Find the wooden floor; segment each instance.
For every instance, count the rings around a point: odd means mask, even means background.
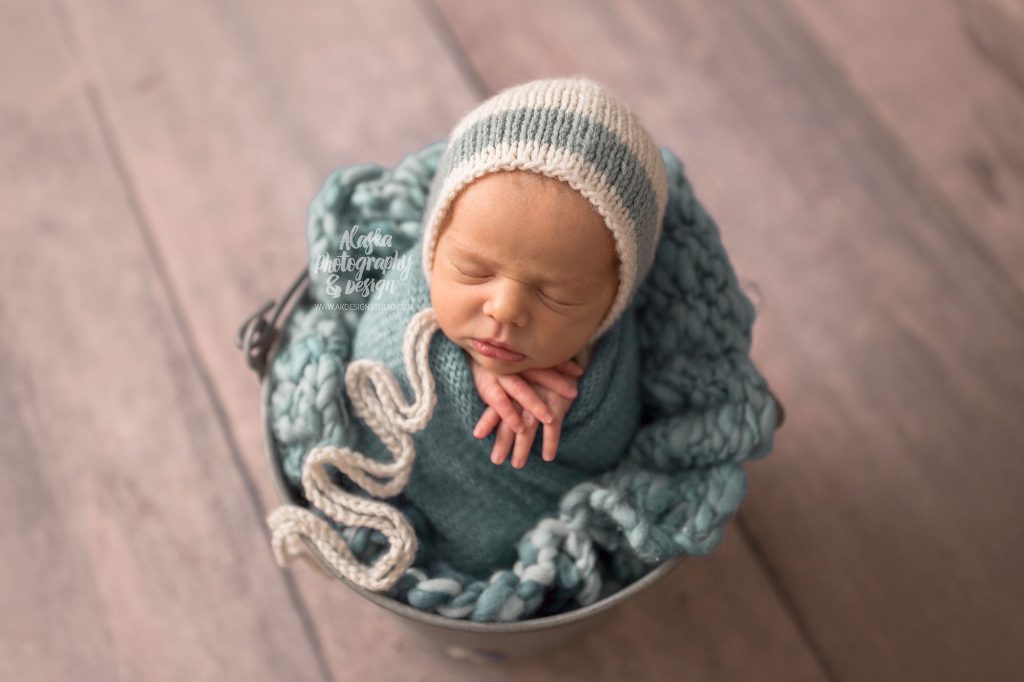
[[[1,0],[0,18],[0,436],[5,472],[0,478],[0,680],[38,680],[512,680],[1019,680],[1024,660],[1024,29],[1024,6],[1012,0],[823,0],[624,2],[266,2],[174,0]],[[583,72],[610,85],[632,104],[662,144],[681,156],[701,200],[717,220],[741,280],[759,306],[754,357],[788,410],[772,456],[749,467],[749,497],[714,555],[685,563],[668,580],[624,607],[616,623],[548,656],[489,669],[451,660],[402,633],[388,614],[301,565],[282,571],[273,562],[263,518],[277,503],[263,455],[257,382],[231,341],[242,318],[284,290],[305,264],[305,208],[325,176],[337,166],[370,161],[388,165],[446,134],[460,114],[499,88],[533,78]]]

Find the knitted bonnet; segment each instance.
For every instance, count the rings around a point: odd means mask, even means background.
[[[533,80],[501,91],[465,115],[452,131],[432,182],[424,211],[422,261],[424,277],[429,282],[439,230],[457,194],[477,178],[499,170],[530,170],[567,183],[593,205],[613,234],[619,263],[619,287],[608,312],[589,341],[595,341],[617,321],[652,265],[661,230],[668,195],[667,178],[660,151],[632,111],[601,85],[584,77]]]

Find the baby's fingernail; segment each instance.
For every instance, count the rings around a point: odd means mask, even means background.
[[[552,461],[554,457],[553,453],[549,452],[545,452],[541,455],[545,461]]]
[[[546,412],[543,419],[546,424],[551,424],[554,420],[554,415],[550,412]]]
[[[499,460],[498,453],[494,452],[492,452],[491,457],[491,462],[494,464],[499,464]]]

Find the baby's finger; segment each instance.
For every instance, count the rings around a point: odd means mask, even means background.
[[[475,438],[480,439],[487,437],[491,432],[501,421],[501,417],[494,408],[488,406],[483,413],[480,419],[473,430],[473,434]]]
[[[521,375],[508,375],[499,377],[499,382],[506,391],[527,411],[546,424],[552,422],[555,416],[548,406],[538,395],[526,380]],[[525,432],[517,430],[518,434]]]
[[[503,422],[508,423],[511,429],[520,434],[524,429],[523,423],[517,407],[501,384],[496,383],[487,387],[486,394],[481,395],[482,399],[499,414]]]
[[[552,369],[532,369],[527,370],[522,373],[524,377],[537,384],[543,386],[564,397],[571,400],[577,397],[578,393],[578,382],[574,379],[558,372]]]
[[[557,420],[549,425],[545,425],[544,429],[543,438],[542,457],[544,461],[552,461],[556,458],[558,444],[560,439],[561,427],[562,425],[561,420]]]
[[[532,414],[526,413],[523,417],[526,428],[525,432],[516,436],[512,461],[512,467],[519,469],[524,467],[536,435],[538,423]]]
[[[571,359],[553,368],[563,373],[568,374],[574,378],[578,378],[583,375],[584,371],[582,367],[572,359]]]
[[[504,420],[499,426],[497,434],[491,455],[491,461],[493,464],[500,465],[506,460],[513,442],[515,434]]]

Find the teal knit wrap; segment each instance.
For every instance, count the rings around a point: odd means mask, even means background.
[[[536,438],[526,467],[515,470],[509,461],[497,467],[489,459],[495,435],[479,441],[470,435],[486,406],[476,392],[466,352],[438,331],[431,342],[430,367],[436,382],[437,405],[427,427],[413,436],[417,453],[414,471],[402,495],[428,518],[433,533],[419,538],[424,560],[445,560],[457,569],[483,578],[499,567],[512,565],[516,558],[516,542],[544,513],[554,510],[565,491],[614,467],[624,455],[640,422],[639,350],[634,317],[629,310],[598,342],[579,387],[579,393],[564,421],[556,461],[543,463],[540,456],[542,438]],[[397,377],[406,395],[413,393],[404,368],[403,334],[414,314],[430,306],[430,291],[422,275],[419,240],[411,250],[412,274],[403,284],[393,270],[385,279],[403,285],[396,295],[389,294],[382,300],[412,304],[411,309],[375,309],[366,311],[355,332],[352,360],[364,358],[379,361]],[[356,419],[343,444],[382,462],[390,461],[392,455],[364,422]]]
[[[654,264],[629,309],[599,342],[568,417],[556,461],[541,462],[538,442],[524,470],[495,466],[487,459],[494,436],[479,442],[470,433],[484,406],[477,395],[463,350],[438,332],[430,345],[430,366],[437,383],[437,407],[428,427],[415,435],[417,460],[404,493],[389,500],[405,513],[421,542],[416,561],[388,595],[424,610],[477,621],[516,620],[560,612],[594,602],[642,576],[662,560],[679,555],[702,555],[713,551],[746,492],[742,461],[769,454],[779,409],[749,355],[754,309],[739,287],[715,225],[694,196],[677,157],[661,149],[669,182],[669,201]],[[304,456],[316,445],[349,445],[374,458],[388,458],[385,449],[353,413],[344,390],[345,366],[353,358],[366,357],[383,361],[408,393],[409,386],[400,361],[401,334],[413,313],[430,305],[421,270],[414,269],[404,287],[380,301],[413,303],[411,309],[335,310],[313,307],[314,303],[364,302],[361,295],[326,297],[327,273],[313,271],[310,289],[286,328],[282,348],[271,365],[272,426],[285,475],[298,488]],[[311,260],[331,249],[352,224],[392,235],[393,247],[378,249],[382,256],[396,249],[419,263],[419,218],[444,142],[410,154],[394,170],[366,164],[332,173],[311,205],[309,229]],[[355,555],[368,564],[383,551],[385,540],[376,530],[335,526]],[[339,474],[336,483],[356,493]],[[397,280],[394,269],[383,279]]]

